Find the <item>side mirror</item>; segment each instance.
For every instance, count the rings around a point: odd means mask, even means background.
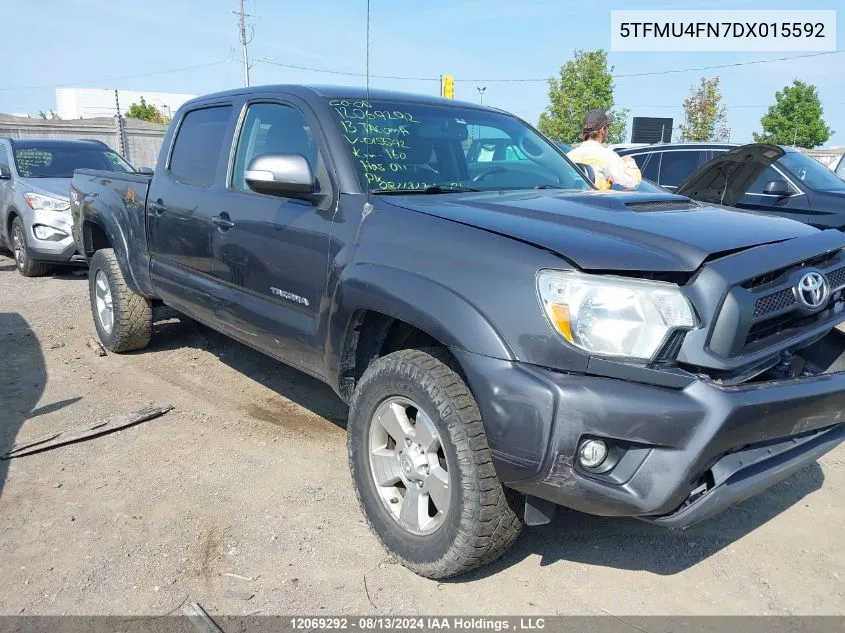
[[[11,174],[8,168],[4,166],[0,166],[0,180],[7,180],[11,179]]]
[[[154,174],[154,170],[152,168],[148,167],[141,167],[137,169],[137,172],[144,175],[152,175]]]
[[[595,185],[596,181],[596,177],[595,172],[592,166],[584,163],[576,163],[576,167],[578,167],[589,182]]]
[[[309,163],[304,156],[297,154],[265,154],[254,157],[250,162],[245,172],[245,183],[255,192],[276,195],[312,194],[315,189],[315,179]]]
[[[763,193],[776,196],[789,196],[792,192],[787,182],[783,180],[775,180],[767,183],[763,189]]]

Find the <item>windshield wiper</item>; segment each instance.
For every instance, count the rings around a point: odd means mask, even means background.
[[[480,192],[480,189],[460,186],[444,185],[434,185],[421,189],[382,189],[370,191],[374,194],[387,195],[431,194],[470,192]]]
[[[541,184],[543,185],[538,185],[534,187],[534,188],[538,190],[545,189],[565,189],[567,188],[561,185],[547,184]]]

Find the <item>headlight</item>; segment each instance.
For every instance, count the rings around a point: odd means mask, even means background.
[[[70,210],[70,205],[68,200],[47,196],[36,193],[25,193],[24,197],[28,205],[35,210],[62,211]]]
[[[592,354],[649,360],[656,354],[670,332],[678,328],[689,329],[696,325],[690,303],[675,284],[614,277],[606,277],[566,271],[543,270],[538,274],[538,288],[540,300],[549,319],[557,332],[572,344]]]

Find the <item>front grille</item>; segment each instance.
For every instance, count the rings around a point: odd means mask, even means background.
[[[826,275],[831,291],[835,291],[845,285],[845,267],[841,267],[826,274]]]
[[[689,210],[698,208],[697,204],[691,202],[659,200],[659,201],[628,202],[624,204],[634,211],[642,212],[653,211],[674,211]]]
[[[795,298],[791,288],[788,288],[756,299],[753,316],[757,318],[773,312],[779,311],[788,307],[795,303]]]
[[[754,311],[753,315],[755,319],[776,312],[786,309],[796,303],[794,294],[791,288],[786,288],[764,296],[758,297],[755,301]],[[829,272],[825,275],[827,279],[831,293],[845,286],[845,266]]]
[[[770,348],[774,351],[781,344],[789,340],[797,340],[805,334],[810,337],[812,332],[828,323],[832,325],[845,316],[845,249],[836,249],[769,270],[759,267],[748,277],[731,277],[729,258],[712,264],[728,280],[728,290],[716,314],[704,345],[712,352],[724,358],[734,358],[762,352]],[[800,279],[807,271],[816,271],[825,276],[830,290],[828,305],[813,315],[803,307],[794,293]]]

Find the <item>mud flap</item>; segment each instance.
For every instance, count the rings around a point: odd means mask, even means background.
[[[530,495],[526,495],[525,499],[524,520],[525,525],[530,526],[536,526],[548,524],[554,516],[556,511],[557,505],[549,501]]]

